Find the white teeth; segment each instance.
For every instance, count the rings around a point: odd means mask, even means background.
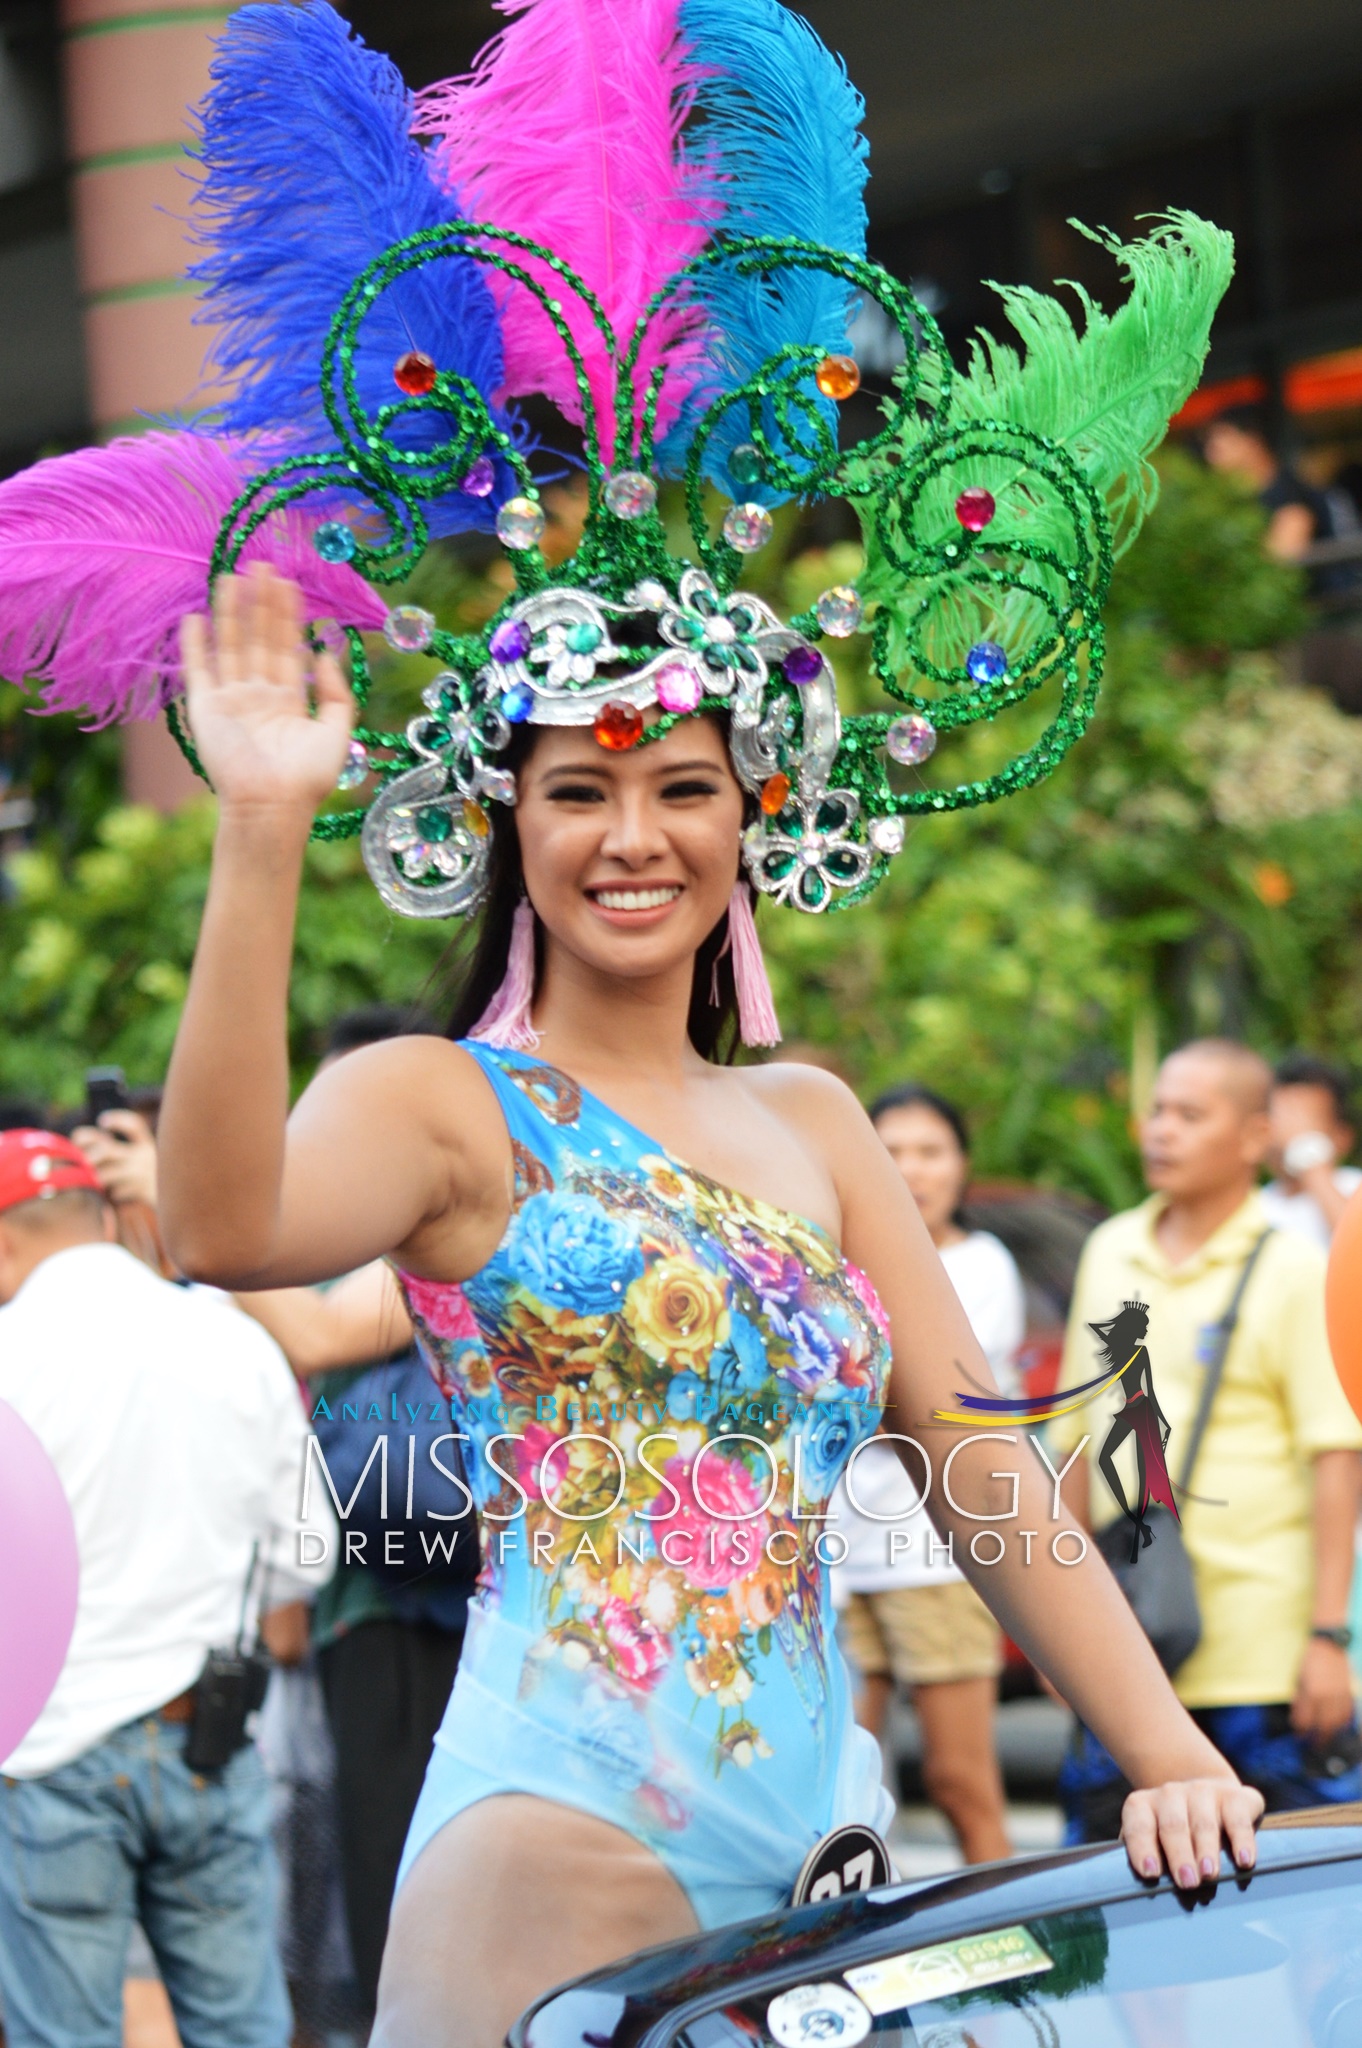
[[[596,901],[604,908],[623,911],[647,909],[664,906],[677,898],[681,892],[677,885],[653,889],[601,890],[594,892]]]

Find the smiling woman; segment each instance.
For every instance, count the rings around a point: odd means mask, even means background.
[[[819,1070],[727,1062],[778,1037],[753,922],[754,895],[816,918],[857,904],[886,876],[912,818],[989,802],[1039,781],[1080,737],[1095,705],[1110,566],[1154,501],[1149,455],[1197,377],[1232,257],[1226,235],[1181,212],[1117,255],[1131,298],[1113,317],[1086,299],[1081,337],[1055,302],[1018,289],[1003,298],[1028,354],[993,344],[958,375],[929,313],[864,253],[862,105],[840,64],[780,0],[518,0],[472,75],[414,97],[323,0],[233,11],[203,116],[199,270],[226,391],[221,436],[170,432],[72,456],[0,485],[0,671],[46,677],[48,701],[108,718],[163,705],[220,802],[211,885],[161,1118],[161,1205],[167,1243],[186,1273],[243,1289],[299,1285],[388,1260],[464,1438],[485,1541],[481,1595],[406,1850],[381,1988],[374,2048],[489,2048],[546,1986],[664,1937],[779,1908],[825,1831],[882,1819],[878,1750],[853,1721],[827,1593],[827,1503],[845,1463],[882,1416],[908,1436],[989,1371],[903,1179],[848,1091]],[[1073,1528],[970,1574],[1135,1784],[1124,1831],[1136,1867],[1194,1886],[1228,1839],[1247,1865],[1258,1804],[1177,1706],[1123,1597]],[[482,920],[451,1032],[370,1045],[320,1073],[288,1117],[287,984],[303,850],[354,831],[377,890],[396,913]],[[865,530],[866,572],[786,621],[739,581],[745,558],[773,538],[772,505],[833,495],[854,503]],[[436,534],[495,529],[516,586],[487,628],[457,636],[416,605],[382,603]],[[551,564],[522,397],[538,392],[580,429],[589,509],[577,553]],[[838,407],[860,384],[847,318],[867,293],[900,337],[904,360],[875,432],[845,448]],[[1029,1459],[1013,1489],[951,1424],[935,1438],[964,1500],[1037,1531],[1066,1518]],[[441,663],[403,734],[366,726],[365,629]],[[930,786],[920,772],[943,734],[1032,703],[1017,751],[984,780]],[[842,718],[826,644],[866,629],[875,677],[904,710]],[[681,477],[695,560],[675,557],[657,503],[660,477]],[[965,1555],[971,1522],[946,1500],[930,1510]],[[731,500],[714,533],[706,485]]]
[[[527,911],[552,895],[559,912],[575,897],[581,940],[594,926],[598,947],[605,928],[644,935],[683,922],[694,954],[688,1015],[690,1039],[703,1057],[730,1062],[740,1042],[760,1042],[762,1026],[752,1021],[753,997],[747,992],[748,1017],[741,1018],[729,914],[751,917],[749,886],[738,877],[737,832],[756,810],[734,777],[723,717],[693,719],[650,746],[625,752],[601,749],[588,729],[523,727],[506,758],[517,779],[516,814],[500,808],[492,815],[486,910],[456,996],[450,1035],[474,1035],[524,1050],[533,1044],[527,1011],[545,971],[544,923]],[[518,944],[518,997],[496,1006]],[[627,956],[644,973],[657,951],[639,944]],[[726,856],[732,860],[728,888],[721,886]],[[715,863],[716,833],[724,851]]]

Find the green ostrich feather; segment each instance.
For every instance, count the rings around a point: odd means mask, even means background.
[[[900,414],[890,444],[847,466],[865,532],[867,563],[859,588],[882,609],[881,654],[892,670],[956,667],[971,643],[992,638],[1007,647],[1017,669],[1073,595],[1101,600],[1110,562],[1130,545],[1157,498],[1158,480],[1149,458],[1202,372],[1213,316],[1233,272],[1231,236],[1182,209],[1160,217],[1148,236],[1127,245],[1110,233],[1079,229],[1111,252],[1131,288],[1124,304],[1110,315],[1080,286],[1081,332],[1058,300],[1028,287],[994,286],[1025,353],[987,333],[972,344],[967,370],[950,387],[951,434],[943,444],[939,421],[923,406]],[[1015,426],[1070,463],[1092,493],[1085,511],[1043,474],[1029,447],[999,448],[997,430]],[[995,517],[978,539],[962,533],[953,508],[968,484],[989,489],[998,503]],[[895,468],[902,485],[897,497],[884,489]]]

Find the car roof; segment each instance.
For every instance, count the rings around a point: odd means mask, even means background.
[[[1021,1921],[1174,1890],[1167,1876],[1155,1883],[1136,1878],[1119,1845],[1099,1844],[982,1866],[789,1910],[654,1948],[551,1992],[520,2019],[508,2037],[512,2048],[571,2048],[584,2040],[593,2048],[651,2048],[673,2033],[688,2006],[697,2015],[730,1997],[761,1995],[833,1966],[838,1972],[900,1951]],[[1263,1873],[1362,1859],[1362,1805],[1350,1804],[1267,1818],[1258,1835],[1258,1870]],[[1250,1882],[1222,1857],[1221,1878]]]

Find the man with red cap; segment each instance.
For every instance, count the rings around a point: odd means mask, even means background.
[[[293,1377],[276,1344],[222,1294],[167,1282],[116,1242],[113,1214],[82,1151],[51,1131],[0,1131],[0,1392],[41,1440],[63,1482],[75,1523],[81,1577],[76,1620],[66,1664],[40,1717],[0,1767],[0,2000],[9,2048],[121,2048],[124,1964],[133,1920],[141,1922],[161,1969],[184,2048],[287,2048],[292,2028],[278,1949],[269,1787],[248,1728],[243,1689],[201,1682],[211,1656],[251,1638],[258,1612],[326,1579],[335,1531],[319,1488],[306,1525],[297,1516],[307,1424]]]

